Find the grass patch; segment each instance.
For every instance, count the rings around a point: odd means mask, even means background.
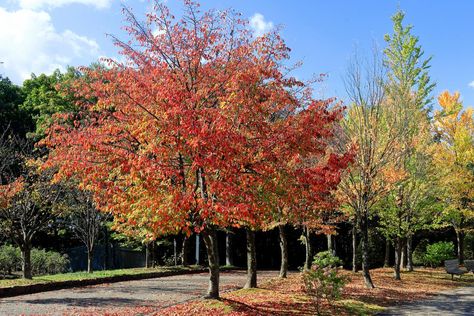
[[[111,277],[133,275],[147,274],[149,273],[181,271],[195,270],[203,267],[195,266],[186,267],[178,266],[175,267],[140,268],[121,269],[97,271],[92,273],[82,272],[77,272],[60,274],[39,276],[33,277],[33,280],[19,279],[0,279],[0,288],[38,284],[42,284],[54,282],[71,281],[82,280],[97,279]]]
[[[350,300],[341,300],[337,302],[337,305],[351,315],[361,315],[359,316],[373,315],[384,310],[386,308],[375,304],[371,304],[360,301]]]

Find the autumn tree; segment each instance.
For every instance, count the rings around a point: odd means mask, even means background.
[[[438,100],[441,110],[435,111],[433,127],[437,142],[434,158],[440,175],[440,186],[444,189],[442,196],[445,207],[443,217],[455,230],[457,241],[459,262],[463,262],[464,256],[464,237],[467,230],[473,230],[474,214],[474,120],[472,108],[463,109],[463,105],[458,92],[451,94],[447,90],[439,95]]]
[[[397,232],[394,236],[395,246],[395,279],[400,280],[400,270],[402,247],[405,239],[410,246],[413,233],[411,230],[404,231],[401,226],[402,221],[412,217],[414,202],[420,198],[421,190],[415,188],[419,183],[420,171],[428,157],[426,157],[428,145],[431,138],[429,131],[429,120],[428,113],[431,100],[430,94],[435,85],[431,83],[428,71],[430,67],[429,63],[431,58],[424,59],[424,53],[419,43],[419,38],[412,34],[412,25],[403,26],[404,14],[401,10],[392,17],[393,25],[393,34],[384,36],[387,46],[384,51],[384,62],[388,71],[388,79],[385,85],[386,95],[386,100],[396,107],[401,124],[396,127],[400,129],[399,150],[401,155],[400,160],[395,167],[402,177],[394,189],[394,194],[397,218],[394,222],[399,223]]]
[[[385,99],[385,70],[380,57],[374,50],[373,59],[365,62],[356,56],[350,64],[348,68],[345,84],[350,103],[346,117],[342,122],[342,129],[340,147],[355,142],[357,151],[354,160],[340,184],[338,195],[351,216],[355,218],[354,225],[358,225],[361,234],[362,264],[362,270],[365,283],[368,288],[374,288],[369,269],[368,236],[368,225],[369,218],[372,214],[374,205],[382,199],[399,179],[395,166],[400,157],[399,140],[400,139],[402,118],[397,107]]]
[[[197,3],[186,1],[184,15],[177,20],[163,3],[156,1],[142,24],[129,9],[123,9],[129,24],[126,29],[131,35],[131,40],[123,41],[113,38],[127,60],[123,65],[109,59],[110,67],[97,69],[83,68],[87,80],[75,82],[77,95],[82,112],[72,115],[56,115],[57,124],[49,130],[49,134],[43,143],[52,149],[48,164],[59,165],[59,176],[75,175],[81,182],[81,188],[93,191],[99,208],[120,217],[121,222],[134,226],[143,218],[156,236],[182,231],[189,235],[192,231],[201,232],[207,249],[210,273],[208,297],[218,297],[219,273],[216,228],[235,225],[240,221],[251,223],[258,208],[255,192],[249,189],[268,178],[274,170],[268,161],[286,158],[271,150],[287,139],[272,132],[270,117],[284,110],[295,114],[302,107],[290,89],[300,83],[293,78],[284,76],[283,64],[288,58],[289,50],[276,32],[255,38],[248,29],[246,23],[233,11],[215,11],[201,12]],[[309,121],[329,111],[313,103],[306,112],[304,118]],[[73,120],[74,126],[61,123]]]
[[[45,172],[38,171],[38,167],[33,164],[26,167],[22,175],[9,184],[0,186],[0,228],[3,234],[8,237],[20,248],[22,256],[22,266],[23,278],[28,279],[32,279],[31,262],[31,253],[33,238],[40,232],[46,230],[51,222],[55,217],[55,212],[61,209],[61,205],[59,199],[63,191],[59,184],[50,184],[51,176],[51,171]]]

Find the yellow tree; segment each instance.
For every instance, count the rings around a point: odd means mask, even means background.
[[[447,203],[444,211],[445,218],[450,225],[455,229],[458,246],[458,259],[462,264],[464,257],[463,250],[464,236],[467,230],[473,229],[474,211],[474,129],[473,108],[467,108],[463,110],[463,105],[458,91],[452,94],[445,90],[437,99],[442,110],[435,112],[433,126],[437,141],[435,156],[435,160],[441,175],[440,183],[444,190],[444,201]]]

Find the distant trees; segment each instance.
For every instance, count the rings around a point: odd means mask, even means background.
[[[73,80],[79,77],[80,73],[70,66],[65,73],[55,70],[51,75],[42,74],[38,75],[32,74],[31,78],[24,81],[22,89],[24,100],[20,106],[21,110],[29,114],[34,122],[34,131],[29,135],[37,141],[43,137],[47,128],[51,125],[53,113],[72,112],[76,110],[76,106],[74,96],[68,91],[67,87],[72,84]]]
[[[7,129],[11,133],[21,136],[25,136],[27,132],[33,128],[34,124],[27,112],[24,111],[20,106],[24,100],[24,96],[21,88],[13,84],[8,78],[3,78],[0,74],[0,133],[4,133]]]
[[[93,262],[95,246],[107,220],[107,215],[99,211],[99,210],[96,206],[91,193],[75,188],[68,187],[68,208],[64,215],[67,225],[71,228],[74,235],[82,242],[86,249],[87,253],[87,273],[93,273]]]

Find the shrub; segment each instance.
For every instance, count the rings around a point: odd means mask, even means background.
[[[417,245],[414,250],[412,255],[413,263],[414,265],[419,266],[424,265],[425,263],[426,248],[429,243],[428,239],[422,239]]]
[[[69,266],[69,260],[66,256],[56,252],[52,251],[48,251],[37,249],[33,249],[31,253],[31,260],[32,274],[37,275],[54,274],[63,273],[67,271]]]
[[[340,298],[342,289],[346,284],[348,280],[347,278],[339,273],[339,268],[342,264],[341,260],[328,251],[324,251],[315,255],[311,269],[303,272],[304,289],[308,294],[314,298],[318,315],[319,313],[320,304],[323,297],[330,305],[336,299]]]
[[[441,265],[444,261],[450,259],[454,257],[454,244],[451,242],[437,242],[426,247],[426,253],[424,257],[424,264],[431,267],[437,267]]]
[[[0,272],[3,276],[10,275],[14,271],[21,270],[21,257],[19,249],[9,245],[4,245],[0,247]]]

